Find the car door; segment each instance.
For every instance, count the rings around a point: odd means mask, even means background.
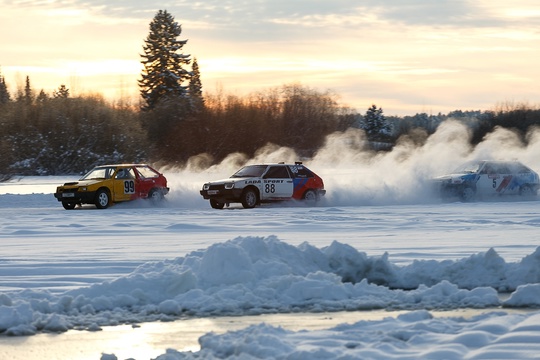
[[[263,175],[262,192],[261,196],[263,200],[274,199],[291,199],[293,192],[293,181],[289,172],[285,165],[276,165],[274,166],[270,166],[264,175]]]
[[[479,177],[476,185],[478,194],[492,196],[492,195],[511,194],[512,192],[510,185],[512,181],[512,175],[506,165],[502,163],[490,162],[486,162],[480,170],[478,175]]]
[[[134,171],[132,168],[118,168],[114,176],[114,182],[113,187],[114,191],[113,198],[115,202],[127,201],[135,198],[136,194],[136,179]]]
[[[497,183],[500,183],[500,175],[497,173],[496,168],[492,163],[486,161],[478,170],[478,178],[476,184],[476,190],[479,195],[494,195],[497,187]]]
[[[500,176],[500,180],[496,182],[495,192],[498,194],[513,195],[519,193],[519,187],[513,186],[515,183],[514,175],[506,163],[501,163],[497,165],[497,171]]]

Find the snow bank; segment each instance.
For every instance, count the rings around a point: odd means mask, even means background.
[[[241,315],[282,312],[362,310],[373,309],[421,309],[484,308],[501,306],[535,307],[540,305],[538,293],[540,248],[518,263],[507,264],[493,249],[458,261],[415,261],[410,265],[399,267],[391,262],[388,254],[372,258],[348,245],[337,242],[320,249],[306,243],[294,247],[271,235],[270,237],[241,237],[197,251],[176,259],[145,263],[127,276],[58,294],[45,291],[28,290],[3,293],[0,297],[0,333],[12,335],[27,335],[42,331],[61,332],[75,328],[95,330],[105,325],[161,320],[170,320],[183,316]],[[499,300],[497,290],[516,290],[504,304]]]
[[[540,314],[526,315],[512,315],[497,313],[491,313],[467,320],[458,318],[434,318],[425,309],[378,321],[363,321],[348,325],[342,325],[327,330],[294,332],[263,324],[251,326],[242,330],[218,335],[210,333],[200,338],[201,350],[194,353],[169,350],[155,360],[221,359],[251,359],[255,358],[276,359],[445,359],[449,360],[474,359],[522,359],[536,357],[540,349],[537,335],[540,331]]]

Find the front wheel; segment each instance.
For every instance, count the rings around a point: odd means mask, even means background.
[[[225,203],[222,203],[217,201],[213,199],[210,199],[210,204],[213,209],[223,209],[225,205]]]
[[[253,189],[247,189],[242,193],[241,202],[244,208],[254,208],[256,205],[258,201],[257,192]]]
[[[96,195],[96,197],[95,204],[98,209],[106,209],[110,204],[110,196],[107,190],[103,189],[99,189]]]
[[[475,195],[475,191],[472,187],[466,186],[468,187],[464,187],[461,193],[461,200],[465,202],[470,202],[474,201],[476,194]]]
[[[522,196],[526,198],[531,198],[538,194],[536,194],[536,193],[531,186],[527,185],[523,185],[520,189],[519,194]]]
[[[67,210],[71,210],[75,208],[76,204],[77,203],[69,202],[62,202],[63,207]]]

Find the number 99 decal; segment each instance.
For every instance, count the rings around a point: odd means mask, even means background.
[[[127,194],[134,194],[135,192],[135,184],[134,180],[128,180],[124,181],[124,193]]]

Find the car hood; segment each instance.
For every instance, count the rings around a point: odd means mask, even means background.
[[[73,186],[88,186],[102,182],[105,179],[91,179],[87,180],[83,180],[72,182],[70,182],[64,183],[63,187],[64,186],[70,187]]]
[[[431,180],[438,182],[443,182],[447,181],[452,182],[460,182],[466,180],[473,179],[476,175],[476,173],[451,173],[453,174],[448,174],[436,177]]]
[[[206,184],[218,185],[227,183],[231,183],[235,182],[242,181],[249,179],[257,179],[257,177],[236,177],[234,178],[229,178],[218,180],[207,182]]]

